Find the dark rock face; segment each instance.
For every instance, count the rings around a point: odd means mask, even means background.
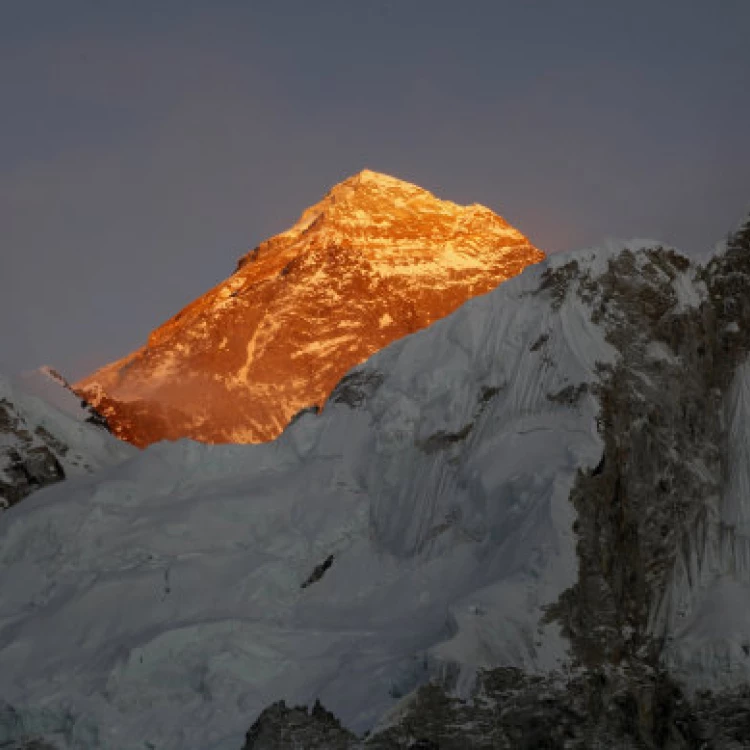
[[[456,699],[436,683],[418,689],[392,725],[382,731],[359,738],[343,729],[335,716],[316,703],[310,714],[305,707],[289,708],[281,701],[263,712],[248,733],[243,750],[277,750],[330,748],[344,750],[511,750],[739,750],[750,746],[750,692],[747,688],[718,695],[704,693],[690,700],[664,672],[652,676],[646,701],[642,686],[609,676],[603,671],[594,671],[574,678],[530,676],[515,668],[500,668],[481,673],[470,701]]]
[[[10,464],[6,472],[11,478],[10,484],[2,483],[2,490],[11,506],[33,491],[40,488],[64,479],[65,473],[58,460],[48,447],[44,446],[31,447],[24,457],[15,450],[9,451]]]
[[[704,747],[720,750],[740,750],[750,746],[750,688],[744,687],[735,691],[727,691],[720,694],[704,693],[697,695],[695,701],[695,709],[704,730]]]
[[[5,435],[8,444],[0,450],[0,503],[4,499],[4,506],[12,506],[37,489],[64,479],[65,473],[52,448],[64,453],[66,449],[57,440],[41,427],[34,432],[30,431],[21,416],[17,414],[10,402],[0,398],[0,435]]]
[[[622,354],[615,367],[602,369],[598,392],[605,450],[601,465],[590,475],[581,473],[570,497],[577,511],[579,578],[548,614],[561,623],[579,666],[592,670],[615,666],[614,682],[629,693],[636,709],[638,737],[645,747],[690,747],[721,730],[705,700],[691,709],[697,723],[699,716],[713,726],[685,734],[676,717],[685,700],[663,670],[667,622],[659,613],[668,607],[664,600],[676,564],[696,548],[717,522],[706,499],[719,497],[726,480],[726,428],[723,405],[737,367],[747,358],[750,345],[750,229],[747,225],[729,241],[728,251],[695,274],[706,285],[707,297],[699,306],[681,309],[675,298],[673,279],[686,270],[685,261],[670,251],[651,252],[648,263],[637,271],[628,253],[618,256],[596,286],[580,285],[579,294],[588,293],[596,313],[607,319],[608,340]],[[697,464],[706,469],[700,473],[690,469]],[[749,731],[742,740],[750,746]]]
[[[288,748],[296,748],[310,750],[347,750],[353,747],[357,736],[344,729],[334,715],[325,709],[317,701],[309,713],[306,707],[287,707],[283,700],[264,710],[247,733],[243,750],[280,750]]]
[[[581,665],[589,667],[607,662],[648,665],[651,670],[658,664],[659,646],[647,633],[650,613],[672,568],[680,542],[704,507],[704,499],[717,491],[720,482],[721,390],[716,388],[711,373],[698,363],[700,342],[712,342],[711,312],[703,306],[678,313],[673,280],[683,269],[683,259],[667,251],[649,253],[649,263],[636,270],[634,256],[626,251],[610,262],[609,271],[594,284],[582,283],[579,292],[589,294],[596,313],[606,317],[607,340],[621,353],[616,366],[603,368],[597,394],[601,403],[600,428],[606,445],[601,469],[588,476],[582,473],[570,497],[578,513],[579,580],[550,613],[561,621]],[[684,467],[692,459],[701,459],[709,469],[709,479],[696,477]],[[663,356],[652,355],[656,344]],[[652,282],[657,273],[662,283]]]
[[[473,748],[484,750],[553,750],[618,747],[622,750],[648,747],[639,741],[637,709],[633,697],[626,692],[616,691],[603,709],[604,701],[595,698],[611,689],[597,674],[569,681],[560,678],[529,676],[517,669],[502,668],[483,673],[471,701],[465,702],[449,696],[437,685],[422,687],[396,724],[366,741],[363,747],[381,750],[414,747],[416,742],[446,750]]]
[[[364,369],[360,369],[345,376],[340,380],[330,395],[329,400],[334,403],[342,403],[352,408],[356,408],[362,405],[367,399],[371,398],[383,382],[384,377],[381,373],[368,371]]]
[[[315,567],[309,577],[301,584],[301,588],[306,588],[312,584],[320,580],[328,569],[331,567],[334,561],[334,555],[329,555],[324,561],[317,565]]]
[[[17,383],[0,375],[0,510],[16,504],[33,492],[70,477],[95,471],[99,466],[123,459],[133,451],[130,447],[122,445],[110,434],[106,421],[88,403],[77,398],[63,377],[48,366],[19,378]]]

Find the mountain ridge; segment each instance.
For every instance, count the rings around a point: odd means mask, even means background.
[[[293,748],[301,726],[307,746],[356,748],[485,747],[740,749],[745,740],[750,666],[746,651],[748,482],[747,443],[750,331],[750,223],[704,266],[658,243],[633,242],[553,256],[420,332],[394,342],[342,377],[319,416],[304,412],[275,442],[244,446],[201,445],[192,441],[156,444],[90,482],[73,481],[45,489],[6,513],[0,533],[0,625],[0,687],[12,708],[11,739],[22,737],[22,727],[44,727],[43,736],[60,735],[63,747],[239,748],[249,725],[246,748]],[[341,718],[345,732],[324,709],[286,709],[281,700],[297,705],[319,701]]]

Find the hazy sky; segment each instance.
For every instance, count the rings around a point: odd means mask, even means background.
[[[418,183],[445,198],[488,205],[521,229],[544,251],[566,250],[613,236],[651,236],[699,254],[738,222],[750,201],[750,0],[540,0],[443,2],[439,0],[161,1],[0,0],[0,370],[8,373],[50,362],[73,379],[141,344],[151,329],[231,272],[239,254],[287,226],[333,184],[366,166]]]

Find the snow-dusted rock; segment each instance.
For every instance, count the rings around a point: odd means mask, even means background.
[[[134,449],[118,440],[108,432],[105,421],[87,404],[75,395],[61,376],[48,367],[38,371],[27,373],[13,380],[0,376],[0,507],[7,507],[14,504],[35,490],[70,476],[89,474],[134,454]]]

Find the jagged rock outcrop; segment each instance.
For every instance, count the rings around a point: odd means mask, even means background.
[[[0,403],[0,433],[11,436],[15,446],[4,446],[2,452],[2,467],[0,475],[0,509],[8,508],[18,502],[35,490],[64,479],[65,473],[53,450],[42,441],[49,440],[48,435],[40,431],[35,435],[26,429],[22,419],[15,411],[11,403],[3,399]]]
[[[275,438],[302,407],[322,405],[345,371],[394,340],[414,332],[447,315],[471,297],[485,293],[545,257],[523,235],[490,210],[478,205],[464,207],[439,199],[419,187],[366,169],[333,188],[320,202],[307,209],[292,228],[264,242],[241,259],[234,274],[154,331],[143,348],[81,380],[75,388],[106,416],[117,436],[141,446],[163,439],[186,437],[208,442],[258,442]]]
[[[389,720],[387,727],[361,737],[339,735],[339,746],[343,750],[464,750],[631,750],[744,750],[750,740],[750,713],[748,689],[714,695],[709,692],[690,698],[663,671],[650,679],[650,701],[645,707],[639,686],[623,681],[611,681],[601,672],[551,676],[530,675],[514,668],[500,668],[480,674],[471,698],[461,700],[436,683],[418,688]],[[272,726],[273,734],[253,734],[254,743],[246,745],[244,750],[283,750],[326,747],[319,743],[320,731],[314,722],[279,712],[276,705],[264,711],[253,727]],[[327,721],[336,726],[341,726],[330,713]],[[297,708],[298,716],[308,716],[305,708]],[[293,725],[297,734],[289,733]]]
[[[356,740],[356,736],[344,728],[332,713],[327,711],[317,700],[309,713],[306,707],[287,707],[284,701],[280,701],[263,711],[248,732],[243,750],[273,750],[292,747],[310,750],[348,750]]]
[[[16,382],[0,377],[0,509],[8,508],[37,490],[71,476],[90,473],[102,466],[118,462],[134,452],[131,446],[125,445],[109,434],[106,423],[96,411],[74,394],[61,376],[48,367],[40,371],[26,374]]]
[[[590,294],[594,311],[605,320],[609,339],[621,355],[614,365],[602,368],[597,390],[602,407],[600,417],[605,445],[598,471],[581,474],[570,496],[577,511],[579,578],[549,613],[561,620],[578,663],[587,669],[613,665],[638,698],[638,710],[647,716],[654,689],[653,676],[668,667],[674,678],[693,688],[730,689],[748,681],[747,651],[741,650],[742,628],[708,628],[698,601],[729,577],[742,587],[749,581],[743,562],[749,539],[744,514],[750,506],[747,490],[747,413],[737,401],[737,391],[746,388],[750,347],[750,224],[745,224],[706,268],[690,269],[687,261],[668,251],[649,253],[648,261],[635,268],[633,256],[624,253],[612,261],[594,289],[581,282],[578,294]],[[682,305],[680,279],[690,272],[692,293],[700,295],[699,304]],[[723,618],[737,619],[729,601]],[[717,651],[721,666],[706,663]],[[703,669],[698,666],[696,653],[703,653]],[[647,726],[643,734],[654,739]]]

